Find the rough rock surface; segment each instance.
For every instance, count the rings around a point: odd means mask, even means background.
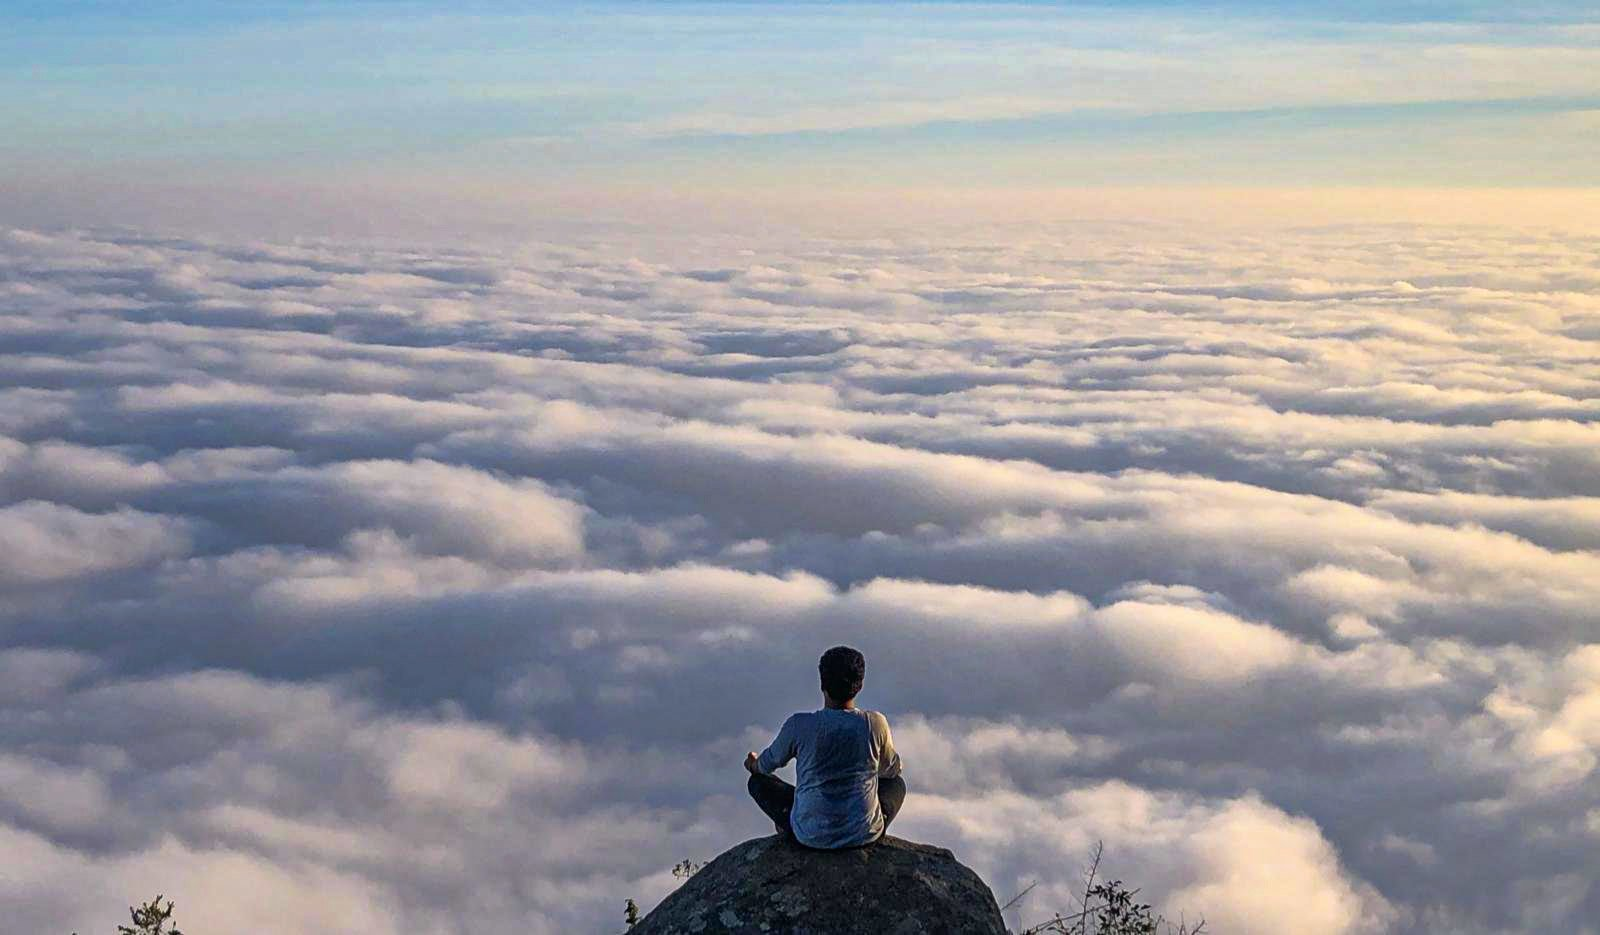
[[[773,933],[777,935],[879,935],[1005,935],[1006,930],[994,896],[978,875],[957,861],[950,850],[887,836],[869,847],[836,851],[807,850],[776,835],[744,842],[714,859],[664,900],[630,931],[630,935],[721,935],[725,933]]]

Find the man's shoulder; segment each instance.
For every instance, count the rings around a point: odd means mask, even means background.
[[[889,725],[887,717],[881,711],[869,710],[865,712],[866,720],[870,730],[875,734],[886,736],[889,732]]]

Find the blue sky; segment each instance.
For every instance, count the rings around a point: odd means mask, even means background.
[[[1381,3],[885,4],[835,3],[21,3],[0,5],[0,163],[37,202],[66,187],[301,185],[360,183],[398,191],[457,186],[525,192],[665,186],[686,190],[957,189],[1194,185],[1522,187],[1600,183],[1600,20],[1590,4]]]

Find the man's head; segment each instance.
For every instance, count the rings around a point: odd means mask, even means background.
[[[865,661],[863,655],[855,649],[844,646],[837,646],[825,651],[819,662],[819,672],[822,691],[835,703],[844,704],[854,698],[862,688],[865,674]]]

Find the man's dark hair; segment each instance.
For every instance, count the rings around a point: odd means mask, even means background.
[[[818,662],[822,690],[833,700],[840,703],[846,702],[854,698],[863,686],[866,666],[863,655],[855,649],[845,646],[836,646],[826,651]]]

